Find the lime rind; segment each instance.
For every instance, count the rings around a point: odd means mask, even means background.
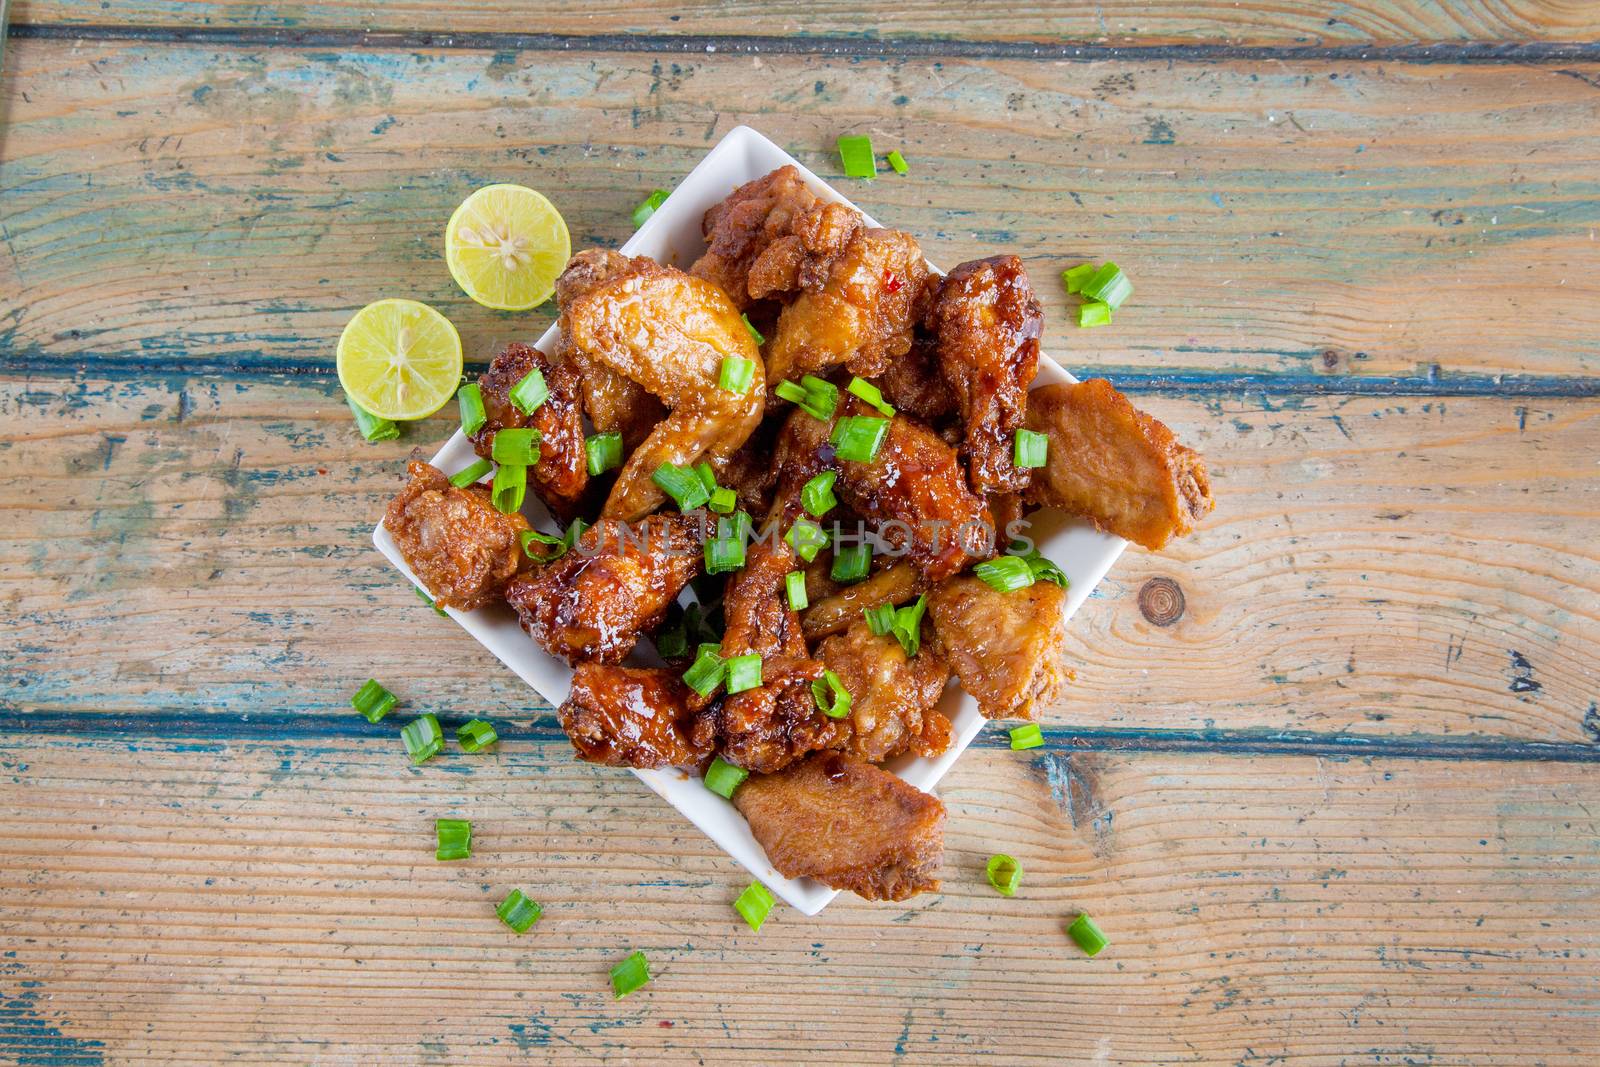
[[[339,338],[336,364],[342,388],[366,410],[377,417],[409,422],[433,414],[454,396],[463,368],[462,348],[459,335],[448,319],[432,307],[413,300],[391,298],[371,303],[354,314]]]
[[[545,302],[553,294],[555,281],[571,256],[570,234],[559,212],[549,200],[537,191],[514,183],[485,186],[464,200],[452,215],[446,229],[446,262],[456,282],[473,301],[498,310],[527,310]]]

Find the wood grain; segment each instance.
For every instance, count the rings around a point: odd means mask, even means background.
[[[1582,0],[1360,0],[1334,5],[1297,0],[1247,2],[1152,0],[1126,6],[1079,1],[1012,4],[983,0],[956,5],[930,0],[898,0],[864,7],[844,0],[694,3],[654,0],[611,7],[570,1],[534,4],[519,0],[458,0],[445,8],[418,0],[332,0],[270,5],[253,0],[121,0],[114,5],[76,3],[71,0],[16,0],[13,18],[22,23],[85,23],[300,30],[323,27],[389,31],[490,32],[518,31],[588,35],[628,33],[845,36],[1022,41],[1062,39],[1133,44],[1220,42],[1272,45],[1439,42],[1588,41],[1600,39],[1600,13]]]
[[[1025,257],[1049,306],[1050,347],[1066,364],[1170,383],[1210,376],[1232,385],[1269,373],[1317,390],[1593,393],[1600,364],[1600,127],[1593,122],[1600,69],[1367,66],[1338,63],[1124,64],[427,51],[235,49],[132,43],[15,41],[3,82],[9,126],[0,158],[0,194],[7,203],[0,287],[17,298],[0,311],[0,360],[35,371],[117,364],[136,376],[169,366],[288,371],[327,367],[334,338],[353,307],[397,293],[433,302],[453,317],[476,355],[508,328],[537,333],[544,313],[510,319],[468,303],[443,269],[437,232],[455,204],[477,184],[521,180],[554,193],[580,247],[625,240],[630,208],[653,186],[669,187],[733,124],[752,123],[831,176],[837,134],[865,131],[912,161],[911,175],[843,184],[868,210],[917,234],[939,264],[1008,249]],[[1084,258],[1115,257],[1134,278],[1137,293],[1112,330],[1076,331],[1055,273]]]
[[[1219,507],[1197,535],[1156,556],[1132,548],[1070,626],[1065,654],[1078,679],[1046,720],[1059,730],[1304,730],[1378,737],[1495,738],[1586,744],[1600,741],[1600,557],[1589,533],[1600,510],[1600,404],[1593,400],[1143,394],[1138,399],[1209,456]],[[305,717],[304,730],[343,729],[350,688],[369,675],[404,679],[426,655],[427,686],[401,695],[454,714],[544,705],[456,626],[428,612],[370,545],[370,529],[401,482],[406,454],[430,455],[454,425],[435,418],[396,442],[368,446],[358,438],[332,381],[277,383],[174,374],[167,381],[17,380],[0,383],[0,521],[0,603],[15,633],[0,700],[31,711],[217,716],[211,728],[228,737],[240,717],[282,711]],[[1185,616],[1169,627],[1152,626],[1138,610],[1138,588],[1156,574],[1177,580],[1186,597]]]
[[[503,744],[491,755],[448,754],[412,771],[387,724],[366,740],[333,744],[46,741],[3,749],[7,802],[0,810],[0,912],[7,934],[0,979],[12,1018],[52,1038],[56,1062],[260,1063],[617,1062],[999,1062],[1587,1064],[1600,1052],[1596,1033],[1600,784],[1590,768],[1564,765],[971,753],[940,787],[951,813],[943,893],[888,907],[842,898],[815,921],[780,906],[759,936],[748,933],[728,906],[749,878],[627,773],[573,764],[565,744]],[[498,925],[492,906],[514,885],[545,904],[544,919],[521,939]],[[652,959],[652,984],[620,1003],[610,998],[606,969],[636,947]],[[475,856],[449,865],[432,859],[434,818],[471,818]],[[1002,900],[982,882],[982,862],[1003,849],[1026,869],[1020,896]],[[1093,914],[1112,942],[1097,960],[1081,956],[1062,931],[1079,910]]]

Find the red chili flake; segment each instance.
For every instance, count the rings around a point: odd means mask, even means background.
[[[883,279],[886,290],[889,294],[897,293],[903,286],[903,280],[886,268],[883,273]]]

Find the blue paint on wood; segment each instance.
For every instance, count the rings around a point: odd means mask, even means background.
[[[68,1036],[40,1010],[39,982],[22,980],[15,995],[0,994],[0,1060],[21,1067],[101,1067],[104,1062],[104,1042]],[[21,964],[7,963],[0,970],[1,975],[14,975],[21,971]],[[15,952],[8,952],[6,957],[14,957]]]

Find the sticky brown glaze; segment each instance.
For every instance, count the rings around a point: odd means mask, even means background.
[[[1186,535],[1214,507],[1206,464],[1197,452],[1179,443],[1166,425],[1137,409],[1104,379],[1041,387],[1030,395],[1027,426],[1049,437],[1048,465],[1035,471],[1027,502],[1049,506],[1092,520],[1097,526],[1151,550],[1161,549],[1170,539]]]
[[[925,643],[916,656],[910,658],[893,635],[875,635],[860,614],[844,633],[825,640],[817,652],[825,667],[835,672],[852,699],[848,719],[851,735],[842,750],[875,764],[909,751],[928,758],[945,752],[953,734],[950,721],[936,707],[951,676],[950,667],[940,655]]]
[[[412,480],[388,505],[383,522],[405,560],[439,605],[470,611],[494,600],[525,562],[518,535],[530,528],[521,514],[504,515],[493,507],[489,487],[477,485],[457,489],[439,469],[415,460],[407,465]]]
[[[588,479],[582,415],[581,375],[573,362],[554,363],[536,348],[516,341],[503,348],[478,381],[487,421],[471,438],[475,451],[484,459],[492,458],[493,439],[500,429],[532,427],[539,432],[540,459],[528,472],[528,487],[544,502],[554,517],[564,525],[582,513]],[[549,396],[531,415],[526,415],[510,401],[510,391],[535,369],[544,376]]]
[[[584,662],[575,669],[570,694],[558,711],[558,718],[581,759],[599,764],[640,768],[698,768],[711,760],[713,734],[688,705],[689,690],[682,682],[677,671],[660,668],[631,668]]]
[[[975,698],[984,717],[1033,719],[1036,705],[1049,703],[1065,678],[1059,652],[1065,636],[1065,591],[1051,582],[1038,581],[1025,589],[1002,593],[973,577],[958,577],[945,582],[928,596],[927,615],[938,650],[949,660],[963,689]]]

